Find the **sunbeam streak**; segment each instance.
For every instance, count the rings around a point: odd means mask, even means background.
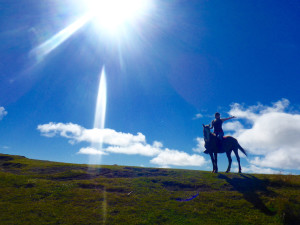
[[[99,81],[98,92],[95,110],[94,123],[94,128],[101,129],[103,130],[105,126],[106,111],[107,93],[106,75],[105,70],[105,66],[102,66],[102,68]],[[103,224],[106,224],[107,210],[107,196],[106,189],[104,186],[103,192],[103,196],[102,211],[101,215]],[[93,155],[89,155],[89,164],[95,164],[99,167],[96,167],[96,168],[100,169],[101,167],[100,163],[101,165],[102,154],[97,154]],[[103,136],[101,136],[98,144],[94,143],[91,147],[97,151],[100,152],[104,151],[103,150]],[[91,172],[95,172],[95,168],[95,167],[89,166],[88,170]],[[95,183],[97,182],[95,179]]]
[[[84,25],[91,19],[91,15],[86,15],[84,16],[83,16],[67,27],[60,31],[52,37],[32,50],[30,53],[30,55],[35,57],[38,62],[39,62],[52,51],[65,41],[73,34]]]
[[[102,68],[100,81],[99,84],[97,100],[95,115],[94,124],[94,128],[96,128],[103,129],[105,125],[106,105],[106,99],[107,101],[106,94],[107,90],[106,89],[106,78],[105,67],[103,66]]]
[[[105,68],[103,65],[102,70],[100,76],[97,99],[95,111],[94,124],[94,128],[100,129],[104,129],[105,125],[106,109],[107,93],[106,76],[105,72]],[[91,155],[89,160],[89,164],[98,164],[98,166],[101,162],[101,154],[97,154],[99,155]],[[98,150],[96,151],[102,152],[103,144],[103,137],[102,140],[98,140],[100,144],[94,144],[93,143],[92,148]]]

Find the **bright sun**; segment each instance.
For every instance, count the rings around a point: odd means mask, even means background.
[[[119,30],[128,24],[136,22],[139,18],[143,16],[148,9],[149,11],[150,5],[150,0],[85,0],[89,11],[94,21],[103,28],[111,32],[115,32]]]

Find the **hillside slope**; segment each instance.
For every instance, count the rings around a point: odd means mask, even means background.
[[[215,174],[203,171],[180,170],[118,166],[99,166],[89,167],[85,165],[70,164],[28,159],[24,157],[0,154],[0,224],[173,224],[300,224],[300,176],[288,175],[228,174],[223,173]]]

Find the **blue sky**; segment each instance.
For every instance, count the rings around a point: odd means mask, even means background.
[[[110,164],[211,170],[210,158],[203,153],[202,124],[209,124],[217,110],[224,117],[235,114],[238,118],[224,123],[225,134],[233,135],[249,153],[248,159],[242,158],[243,172],[277,173],[281,172],[299,174],[300,168],[300,114],[299,75],[300,1],[163,1],[149,0],[151,8],[139,12],[138,16],[113,33],[98,25],[94,19],[90,19],[79,26],[77,21],[89,11],[83,1],[77,0],[64,2],[49,0],[41,2],[20,0],[16,3],[1,1],[0,9],[0,152],[21,155],[31,158],[76,163],[91,163],[96,157],[100,164]],[[105,129],[94,128],[95,113],[101,70],[105,66],[107,91]],[[227,158],[223,153],[219,157],[220,171],[227,168]],[[99,141],[103,136],[105,140],[100,150]],[[54,36],[56,41],[47,46]]]

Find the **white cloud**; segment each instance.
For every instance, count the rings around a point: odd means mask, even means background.
[[[246,108],[237,103],[233,104],[229,114],[237,116],[240,119],[244,119],[250,127],[244,127],[241,123],[235,122],[224,124],[224,129],[231,130],[235,130],[234,136],[238,139],[241,145],[249,151],[249,152],[259,156],[249,161],[251,164],[262,167],[267,167],[283,169],[296,169],[300,170],[300,114],[289,112],[287,111],[289,106],[289,100],[283,99],[272,104],[272,106],[265,106],[260,104]]]
[[[50,137],[54,137],[55,135],[59,135],[66,138],[75,139],[80,136],[81,136],[83,130],[81,126],[71,123],[64,124],[62,123],[54,123],[50,122],[49,124],[39,125],[38,124],[38,129],[42,134],[43,136]]]
[[[193,119],[199,119],[203,117],[204,116],[200,113],[198,113],[198,115],[197,113]]]
[[[171,165],[178,166],[200,166],[205,164],[206,163],[205,158],[201,156],[196,154],[190,155],[185,152],[174,150],[165,149],[165,150],[160,152],[157,156],[150,161],[151,163],[160,165],[165,166]]]
[[[243,129],[243,125],[238,121],[234,121],[232,122],[228,122],[224,123],[223,128],[224,131],[234,131]]]
[[[197,144],[196,148],[193,148],[194,153],[195,152],[202,153],[205,149],[204,145],[205,143],[204,139],[199,137],[196,138]]]
[[[146,156],[154,156],[158,154],[162,151],[161,149],[154,146],[147,144],[136,143],[131,145],[125,146],[110,146],[105,149],[105,151],[113,153],[127,154],[134,155],[136,154]]]
[[[278,149],[280,150],[276,150],[271,153],[267,154],[263,157],[256,157],[249,162],[251,163],[260,166],[265,166],[274,168],[287,169],[295,169],[299,170],[300,168],[300,164],[299,166],[300,161],[300,157],[299,153],[297,154],[291,154],[290,150],[286,150]]]
[[[150,162],[159,166],[168,167],[169,165],[184,166],[202,166],[205,162],[204,157],[195,154],[191,155],[185,152],[174,150],[164,149],[162,142],[154,141],[152,145],[146,142],[146,137],[141,133],[137,133],[137,135],[126,133],[118,132],[112,129],[100,129],[96,128],[92,129],[86,129],[76,124],[69,123],[65,124],[61,123],[53,123],[51,122],[47,124],[39,125],[37,129],[41,132],[42,135],[48,137],[61,136],[67,138],[71,144],[82,142],[88,142],[92,147],[81,148],[77,154],[100,155],[106,155],[109,153],[114,153],[132,155],[140,155],[150,157],[155,157]],[[104,146],[98,148],[94,146]]]
[[[0,107],[0,120],[2,120],[5,115],[6,117],[7,113],[7,112],[4,107]]]
[[[283,171],[274,170],[270,168],[266,168],[260,167],[257,166],[252,164],[247,167],[242,167],[242,172],[244,173],[248,173],[265,174],[281,174],[282,172]],[[237,168],[233,168],[233,171],[238,172],[238,168],[236,167]]]
[[[65,124],[61,123],[54,123],[50,122],[49,124],[39,125],[38,128],[43,136],[50,137],[54,137],[55,135],[59,135],[66,138],[70,139],[71,143],[82,142],[86,142],[96,144],[101,144],[101,143],[110,145],[127,146],[131,145],[135,143],[146,143],[145,136],[139,132],[136,136],[128,133],[117,132],[111,129],[100,129],[96,128],[92,129],[86,129],[76,124],[70,123]]]
[[[94,148],[88,147],[84,148],[81,148],[78,153],[78,154],[82,154],[95,155],[106,155],[108,154],[100,150]]]
[[[143,134],[139,133],[137,135],[133,135],[129,133],[116,132],[115,130],[104,128],[106,129],[100,129],[96,128],[92,129],[83,129],[82,133],[79,137],[75,137],[78,142],[84,142],[82,141],[93,143],[102,143],[110,145],[127,146],[137,143],[144,143],[146,142],[145,137]]]

